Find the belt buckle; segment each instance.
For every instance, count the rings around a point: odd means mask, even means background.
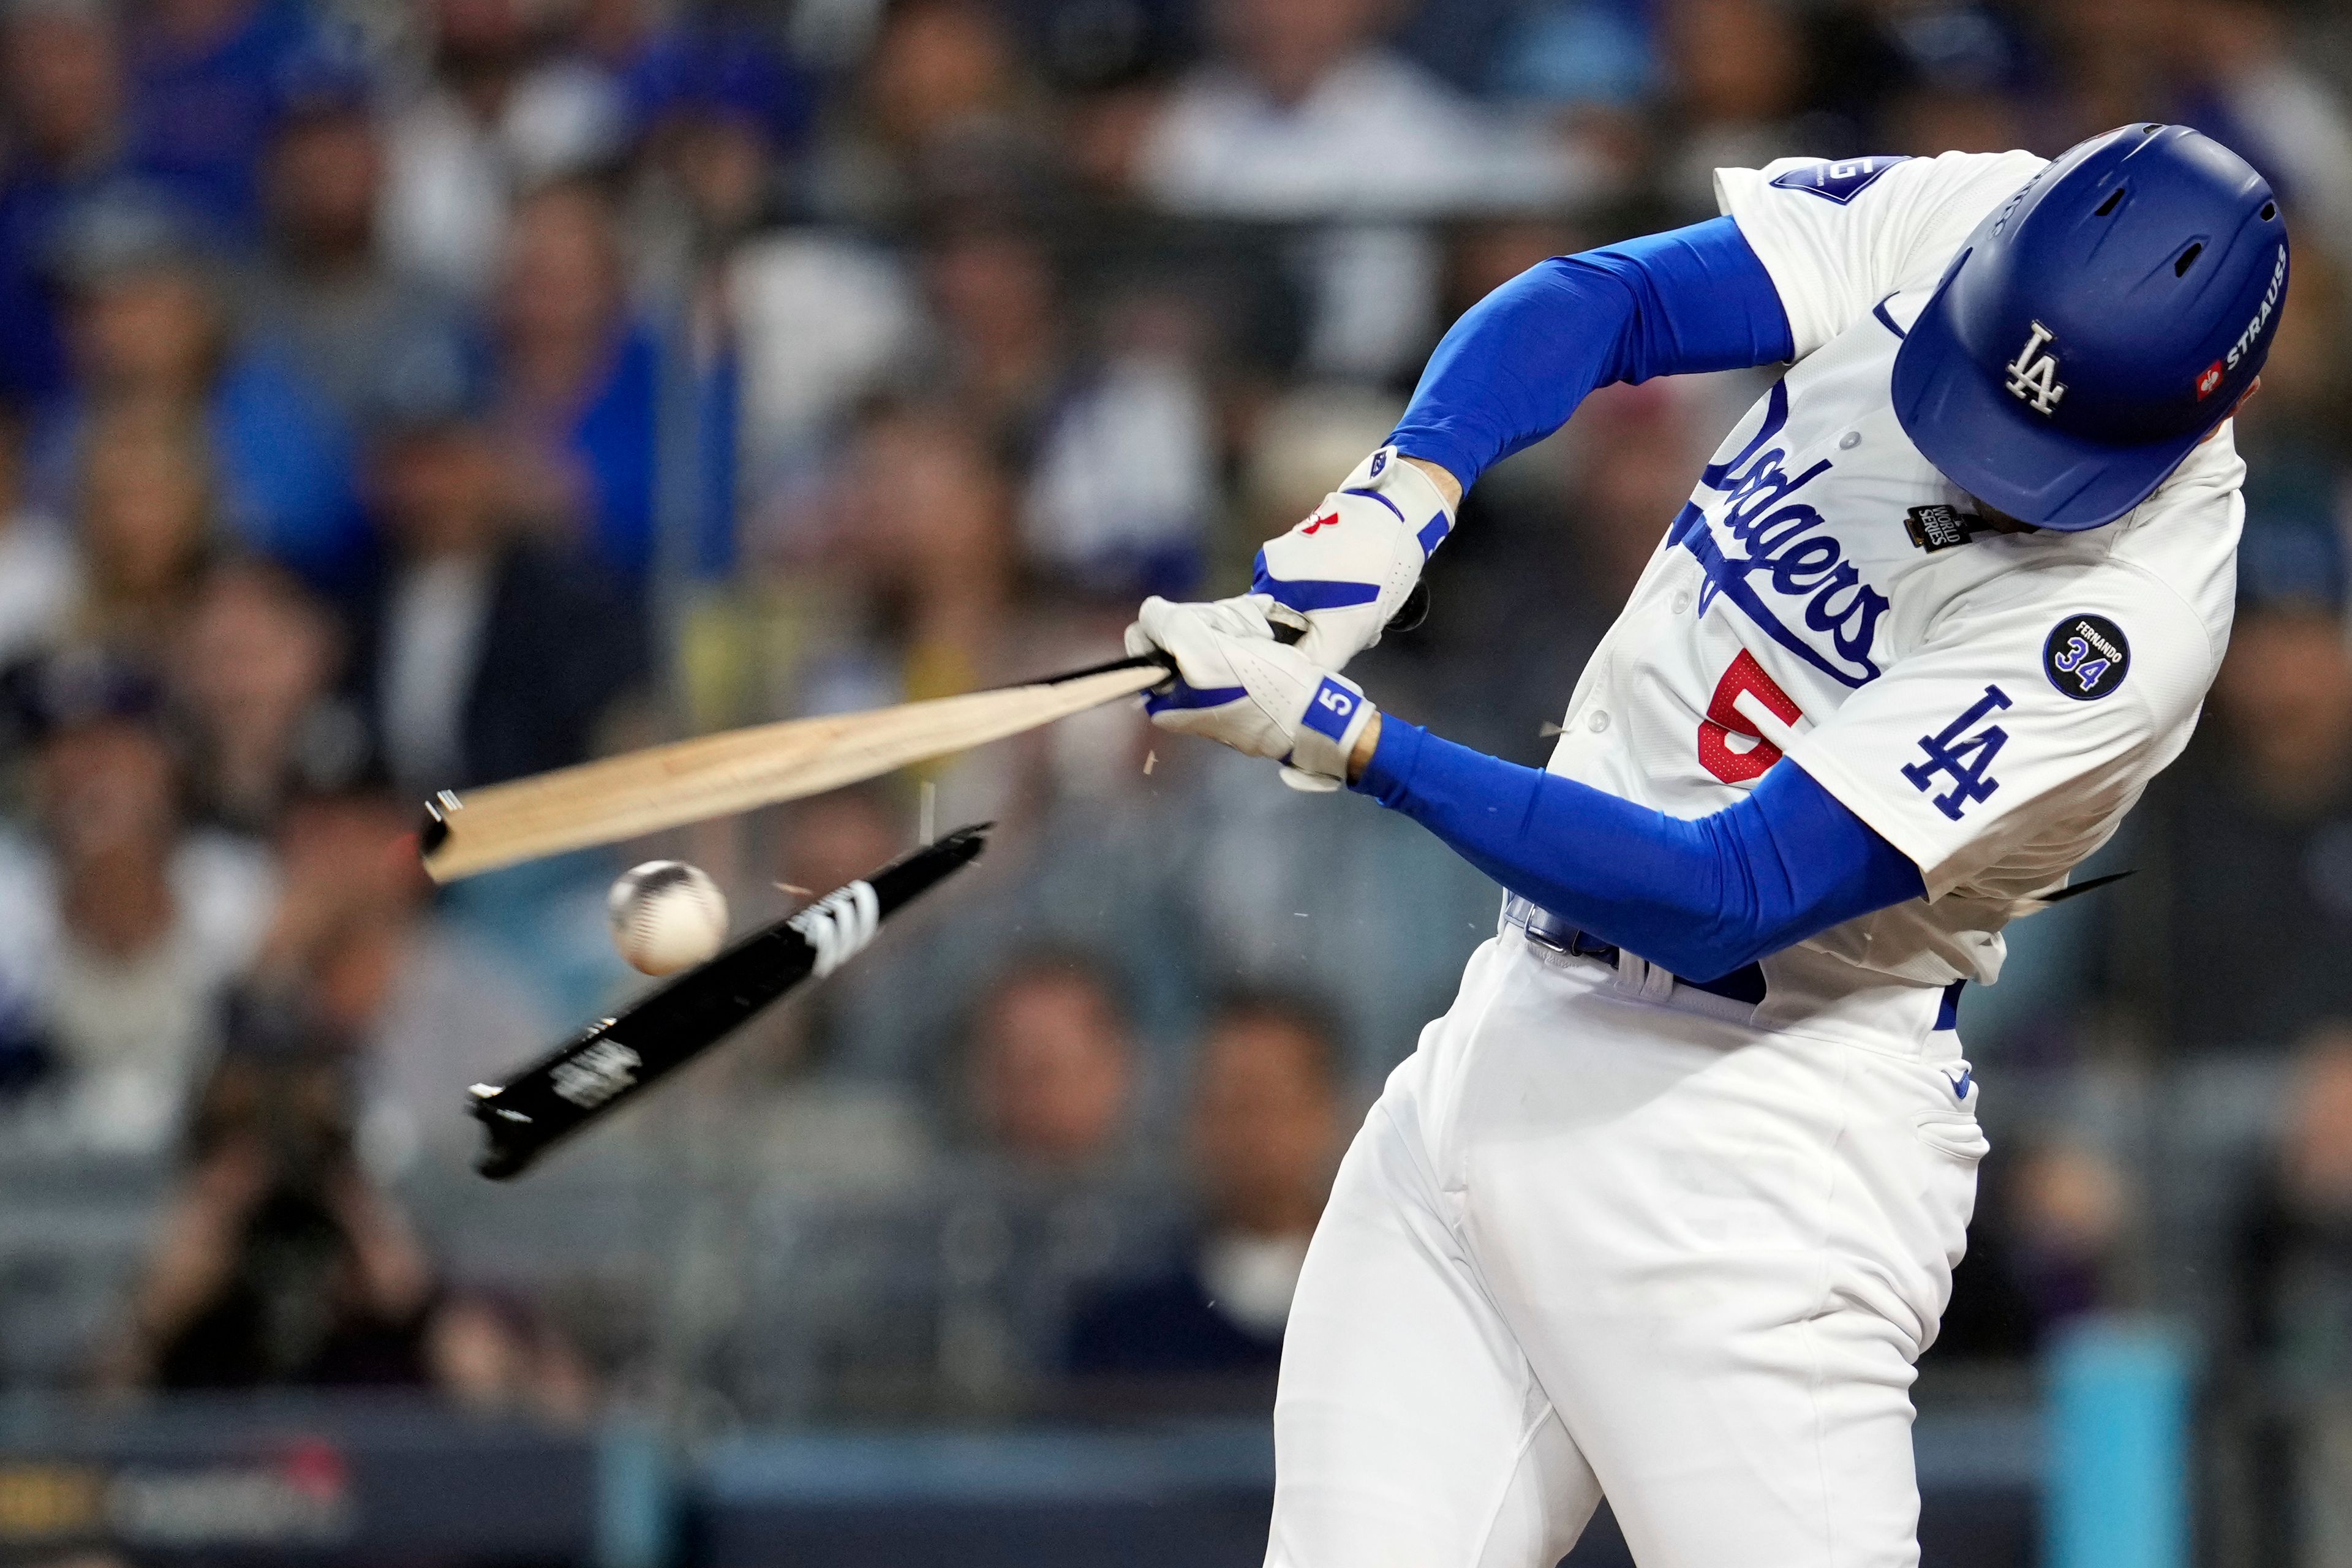
[[[1563,955],[1614,963],[1618,951],[1615,945],[1596,941],[1588,932],[1547,910],[1529,903],[1522,928],[1529,941]]]
[[[1522,928],[1529,941],[1554,952],[1573,955],[1575,941],[1583,933],[1541,907],[1528,904]]]

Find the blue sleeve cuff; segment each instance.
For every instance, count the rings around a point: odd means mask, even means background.
[[[1384,712],[1381,714],[1381,734],[1360,778],[1349,787],[1370,796],[1393,808],[1405,797],[1420,757],[1422,746],[1428,737],[1425,730]]]
[[[1434,465],[1455,478],[1465,492],[1492,460],[1493,443],[1486,439],[1435,426],[1400,425],[1388,438],[1401,455]]]

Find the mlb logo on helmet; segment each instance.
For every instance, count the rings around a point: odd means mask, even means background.
[[[2137,507],[2228,415],[2259,372],[2274,333],[2288,272],[2286,226],[2264,178],[2221,143],[2185,127],[2140,123],[2091,139],[2061,156],[1976,227],[1898,351],[1892,382],[1895,413],[1913,443],[1955,485],[1997,511],[2041,527],[2074,531],[2110,523]]]

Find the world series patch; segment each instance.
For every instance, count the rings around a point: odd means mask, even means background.
[[[2120,626],[2106,616],[2087,613],[2069,616],[2053,627],[2046,639],[2043,655],[2045,673],[2055,689],[2071,700],[2087,701],[2107,697],[2122,685],[2130,666],[2129,644]]]
[[[1938,504],[1911,508],[1905,516],[1906,530],[1914,545],[1930,553],[1968,543],[1980,532],[1996,531],[1983,518],[1947,505]]]

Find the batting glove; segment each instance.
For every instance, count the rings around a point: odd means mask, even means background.
[[[1176,679],[1146,698],[1147,710],[1159,728],[1212,738],[1245,753],[1281,761],[1286,783],[1306,789],[1334,790],[1347,778],[1349,758],[1377,710],[1357,684],[1322,668],[1297,648],[1276,640],[1263,611],[1246,598],[1207,604],[1180,604],[1155,597],[1147,599],[1125,639],[1129,654],[1167,653],[1176,664]]]
[[[1251,592],[1270,601],[1273,618],[1304,630],[1297,647],[1309,662],[1335,671],[1378,641],[1384,627],[1395,618],[1420,578],[1423,563],[1454,527],[1454,513],[1433,481],[1389,446],[1373,452],[1304,522],[1264,545],[1256,556]]]

